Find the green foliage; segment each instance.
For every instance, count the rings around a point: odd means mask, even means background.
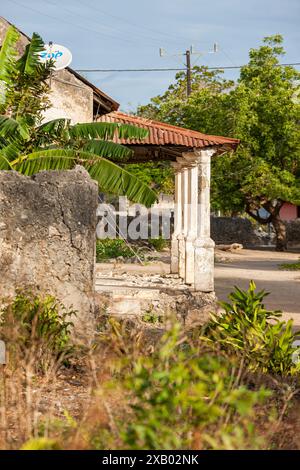
[[[126,449],[179,449],[194,448],[223,449],[246,448],[249,444],[255,448],[258,443],[255,437],[253,428],[250,424],[255,412],[255,406],[263,402],[270,393],[263,389],[252,391],[232,380],[233,368],[229,361],[198,350],[191,346],[180,347],[179,329],[176,325],[162,340],[158,349],[151,357],[140,357],[134,364],[133,369],[125,380],[130,399],[131,417],[130,421],[120,423],[122,439]]]
[[[21,58],[17,60],[16,44],[19,34],[13,26],[7,32],[0,54],[0,85],[2,90],[0,106],[0,170],[15,170],[30,176],[38,171],[51,169],[62,170],[73,168],[77,164],[83,165],[94,179],[98,182],[100,189],[114,194],[127,195],[132,201],[149,206],[156,201],[156,193],[144,183],[124,169],[107,159],[126,161],[132,154],[132,150],[111,141],[117,136],[126,139],[142,139],[146,137],[147,130],[124,124],[95,122],[71,125],[70,120],[66,119],[57,119],[42,125],[45,110],[51,105],[48,96],[50,92],[49,80],[53,65],[52,60],[42,65],[37,56],[44,46],[42,39],[38,34],[34,33]]]
[[[45,297],[28,292],[24,292],[20,291],[13,300],[4,307],[1,312],[1,322],[0,326],[1,338],[6,342],[10,356],[11,361],[17,360],[19,354],[25,356],[34,349],[34,358],[37,369],[45,370],[49,364],[49,360],[53,358],[58,361],[61,360],[67,360],[73,352],[74,347],[71,341],[71,328],[73,324],[69,319],[76,314],[73,310],[68,310],[51,296]]]
[[[19,34],[16,29],[12,26],[10,26],[7,31],[0,49],[0,81],[11,85],[12,83],[11,79],[13,75],[14,66],[15,62],[16,54],[15,46],[19,38]],[[2,111],[3,99],[5,96],[5,90],[1,90],[1,113]]]
[[[34,438],[30,439],[22,445],[21,450],[27,450],[31,451],[36,450],[40,451],[43,450],[61,450],[61,447],[58,442],[53,439],[45,438],[46,437],[43,437],[39,438]]]
[[[34,76],[39,68],[43,68],[43,64],[39,60],[39,53],[43,51],[44,47],[44,43],[41,37],[37,33],[33,33],[31,40],[25,49],[25,52],[17,62],[17,68],[25,75],[30,76]]]
[[[123,239],[105,239],[101,240],[97,240],[96,249],[96,258],[97,262],[101,262],[110,259],[114,259],[120,257],[126,258],[130,258],[133,256],[133,252]]]
[[[67,449],[141,449],[150,450],[173,449],[216,450],[267,449],[273,446],[271,440],[278,431],[280,422],[285,414],[291,398],[297,392],[296,379],[266,376],[259,370],[257,374],[248,371],[249,364],[239,354],[235,354],[233,350],[199,338],[199,329],[188,333],[177,323],[173,324],[161,338],[159,329],[155,329],[150,325],[142,327],[130,320],[119,322],[112,318],[101,328],[97,341],[93,346],[91,365],[93,372],[95,363],[101,364],[97,372],[97,389],[93,391],[91,398],[91,408],[85,411],[82,421],[75,419],[66,411],[64,419],[43,420],[36,435],[42,437],[46,435],[48,441],[28,440],[22,448],[36,449],[51,448],[52,445]],[[267,311],[260,306],[264,293],[256,293],[252,284],[251,294],[240,291],[232,294],[236,304],[247,312],[247,316],[261,323],[267,318],[277,320],[277,313]],[[264,387],[263,382],[272,388],[272,392]]]
[[[220,345],[224,349],[239,356],[251,370],[286,375],[292,375],[300,372],[300,363],[293,363],[293,355],[299,354],[299,348],[293,345],[299,332],[293,332],[293,321],[279,321],[282,312],[266,310],[262,301],[266,295],[265,291],[256,292],[255,282],[251,281],[248,290],[244,291],[236,287],[234,292],[228,296],[232,303],[223,302],[219,303],[224,312],[219,315],[212,315],[212,319],[203,329],[202,339]]]
[[[292,271],[296,271],[300,270],[300,260],[299,262],[291,263],[284,263],[279,265],[279,269],[283,270]]]
[[[161,237],[150,239],[148,240],[150,245],[157,251],[162,251],[165,247],[166,249],[167,244],[167,240],[160,236]]]
[[[161,192],[167,194],[174,194],[174,172],[172,168],[168,162],[148,162],[141,164],[127,164],[126,169],[132,174],[133,174],[150,187],[154,188],[156,192]]]
[[[142,321],[146,323],[153,324],[163,323],[163,317],[164,316],[160,315],[154,311],[149,311],[142,316]]]

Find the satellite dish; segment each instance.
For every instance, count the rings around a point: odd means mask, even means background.
[[[39,54],[40,61],[43,63],[51,59],[54,61],[54,69],[58,71],[63,69],[69,66],[72,60],[72,54],[68,48],[58,44],[50,43],[44,46],[44,50],[41,52]]]

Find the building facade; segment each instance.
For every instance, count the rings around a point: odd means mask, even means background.
[[[51,79],[51,87],[50,100],[53,106],[45,112],[45,122],[57,118],[66,118],[70,119],[72,123],[91,122],[97,118],[97,116],[119,109],[119,104],[71,68],[67,67],[66,69],[54,72]],[[20,38],[17,44],[17,48],[20,55],[22,54],[30,39],[28,36],[19,30]],[[7,30],[11,24],[4,18],[0,16],[0,46],[1,46]]]

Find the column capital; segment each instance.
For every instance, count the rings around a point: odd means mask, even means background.
[[[217,151],[218,150],[214,147],[206,147],[208,148],[199,149],[195,149],[193,153],[194,153],[195,157],[198,161],[200,163],[203,161],[209,160]]]

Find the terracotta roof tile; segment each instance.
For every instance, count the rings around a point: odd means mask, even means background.
[[[201,133],[197,131],[187,129],[161,122],[144,118],[138,116],[134,116],[119,112],[112,112],[102,116],[97,120],[104,122],[117,122],[127,124],[131,124],[140,127],[148,129],[149,133],[148,138],[141,140],[137,140],[115,139],[120,143],[134,145],[146,144],[151,145],[176,145],[195,148],[201,148],[209,146],[221,146],[226,145],[234,148],[238,145],[239,141],[238,139],[209,135]]]

